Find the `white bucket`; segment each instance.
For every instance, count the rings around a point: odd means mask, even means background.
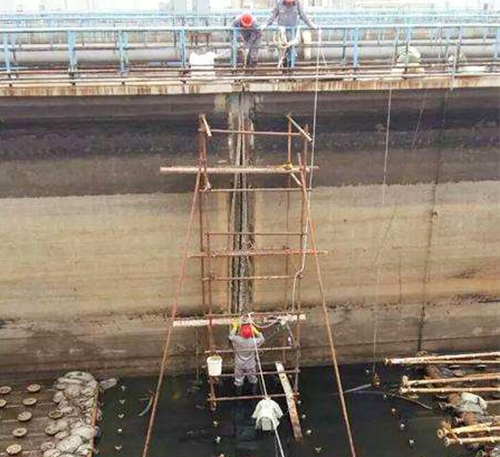
[[[212,355],[214,356],[209,356],[207,359],[207,363],[208,375],[212,377],[216,377],[221,375],[222,371],[222,358],[218,355]]]

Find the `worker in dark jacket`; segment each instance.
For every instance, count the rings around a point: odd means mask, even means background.
[[[296,31],[300,18],[304,21],[309,28],[316,29],[318,28],[309,18],[304,11],[300,0],[278,0],[271,13],[271,14],[266,23],[260,30],[264,30],[267,26],[272,25],[275,20],[278,26],[286,28],[286,37],[288,42],[291,42],[295,39]],[[290,67],[295,59],[295,51],[294,46],[287,47],[283,63],[285,67]]]
[[[261,34],[260,28],[252,14],[248,13],[244,13],[233,22],[233,27],[239,29],[237,33],[239,34],[240,48],[238,54],[238,61],[249,67],[254,67],[257,65]]]

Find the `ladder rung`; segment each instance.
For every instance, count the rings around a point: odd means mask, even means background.
[[[261,250],[246,250],[224,251],[216,251],[196,253],[187,255],[190,258],[204,258],[209,257],[213,258],[218,257],[235,257],[260,256],[301,255],[322,254],[326,254],[328,251],[324,251],[309,249],[305,250],[297,249],[289,249],[273,250],[269,249],[267,250],[263,249]]]
[[[205,235],[215,236],[218,235],[222,236],[227,235],[241,235],[262,236],[300,236],[305,235],[304,232],[285,231],[283,232],[262,232],[240,231],[205,231]]]
[[[267,276],[254,276],[226,277],[222,276],[206,277],[202,278],[202,281],[206,282],[213,281],[222,281],[251,280],[282,280],[291,279],[295,278],[295,275],[269,275]],[[299,277],[303,277],[300,274]]]
[[[232,134],[258,135],[269,136],[274,136],[295,137],[299,137],[303,136],[299,133],[293,132],[285,132],[263,131],[239,130],[214,129],[212,127],[210,130],[211,133]],[[205,130],[199,129],[199,131],[203,132]]]
[[[211,189],[213,188],[205,189],[200,189],[199,192],[202,193],[224,193],[247,192],[301,192],[304,190],[299,187],[291,187],[289,188],[241,188],[235,189],[225,188]],[[305,189],[309,192],[313,190],[312,188]]]
[[[286,350],[296,350],[299,348],[296,346],[278,346],[276,347],[261,347],[259,348],[259,352],[272,352]],[[222,349],[220,350],[208,350],[204,351],[206,355],[207,354],[217,353],[218,354],[231,354],[235,352],[234,349]]]
[[[290,166],[281,165],[277,166],[265,166],[261,167],[253,166],[243,166],[209,167],[205,169],[201,169],[201,173],[212,175],[219,175],[250,174],[273,175],[297,173],[301,172],[302,167],[294,165]],[[164,166],[160,168],[160,173],[165,174],[196,174],[200,172],[200,166]],[[314,166],[312,167],[308,166],[303,168],[304,172],[308,173],[312,170],[316,170],[320,167]]]
[[[209,397],[206,401],[213,402],[223,401],[244,400],[263,399],[266,397],[263,395],[248,395],[244,396],[224,397]],[[268,394],[267,398],[281,398],[286,397],[286,394]],[[294,396],[299,396],[299,393],[295,393]]]
[[[258,311],[252,312],[252,316],[254,320],[258,319],[261,317],[299,316],[305,316],[304,311],[282,310],[277,310],[275,311]],[[241,317],[241,313],[206,313],[204,317],[220,318],[224,318]]]
[[[291,370],[286,370],[280,372],[276,370],[272,371],[267,371],[248,373],[246,371],[245,375],[261,375],[259,374],[266,375],[278,375],[279,373],[294,374],[300,372],[300,369],[289,369]],[[234,377],[234,373],[223,373],[220,375],[215,377],[217,378],[224,377],[224,378],[229,377]]]

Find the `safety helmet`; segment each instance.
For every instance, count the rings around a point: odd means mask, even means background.
[[[244,338],[248,339],[252,337],[253,335],[253,333],[252,328],[250,324],[243,324],[241,327],[241,336]]]
[[[251,27],[253,24],[254,19],[251,13],[243,13],[240,18],[240,22],[243,28],[244,27]]]
[[[284,0],[285,3],[293,3],[296,1],[294,0]]]

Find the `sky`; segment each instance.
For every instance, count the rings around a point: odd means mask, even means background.
[[[45,9],[49,10],[53,9],[60,10],[66,9],[71,11],[91,9],[96,11],[123,10],[157,10],[161,2],[168,3],[168,0],[0,0],[0,10],[16,11],[18,5],[22,5],[23,11],[38,11],[41,4],[45,4]],[[414,0],[415,5],[422,2],[427,4],[432,3],[444,5],[449,4],[454,9],[467,6],[474,7],[478,7],[482,2],[487,0]],[[230,6],[231,0],[209,0],[212,8],[218,9]],[[401,0],[407,5],[409,0]],[[188,0],[189,3],[193,0]]]

